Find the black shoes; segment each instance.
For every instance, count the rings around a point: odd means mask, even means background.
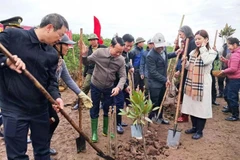
[[[152,117],[152,122],[158,124],[162,124],[169,125],[169,121],[162,118],[158,118],[158,120],[156,117]]]
[[[225,113],[230,113],[231,112],[229,108],[230,107],[225,106],[223,110],[221,111]]]
[[[196,140],[200,139],[203,135],[202,131],[201,133],[197,131],[198,130],[194,127],[185,131],[186,134],[193,134],[192,139]]]
[[[122,122],[121,125],[123,127],[127,127],[128,125],[126,123]]]
[[[212,101],[212,104],[215,105],[219,106],[220,104],[215,101]]]
[[[227,104],[226,106],[223,106],[223,109],[227,109],[228,108]]]
[[[235,116],[232,116],[228,117],[224,120],[229,121],[238,121],[239,119],[239,118]]]
[[[124,132],[124,130],[121,125],[117,125],[117,133],[119,134],[123,134]]]
[[[161,119],[161,124],[164,124],[169,125],[169,121],[164,119]]]
[[[194,127],[185,131],[186,134],[192,134],[197,132],[196,128]]]
[[[50,155],[56,155],[57,153],[58,152],[54,149],[50,148],[49,153],[50,151]]]
[[[196,132],[192,137],[192,139],[196,140],[200,139],[203,135],[204,134]]]

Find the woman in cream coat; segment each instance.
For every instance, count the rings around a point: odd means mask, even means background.
[[[195,41],[197,48],[190,53],[189,61],[186,62],[186,68],[188,69],[188,73],[184,89],[184,95],[181,112],[190,115],[192,123],[192,128],[185,131],[186,134],[193,134],[192,139],[200,139],[203,135],[203,130],[207,119],[212,117],[212,104],[211,91],[212,79],[210,73],[212,68],[212,64],[217,55],[217,54],[214,50],[210,49],[209,42],[209,38],[208,33],[204,30],[198,30],[195,35]]]

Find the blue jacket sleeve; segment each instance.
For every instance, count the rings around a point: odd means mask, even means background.
[[[168,58],[168,59],[175,58],[177,56],[175,52],[171,52],[173,53],[169,53],[167,54]]]
[[[140,64],[140,75],[144,75],[145,71],[145,67],[146,61],[145,63],[146,56],[145,51],[144,53],[141,57]]]
[[[62,66],[62,72],[61,77],[66,84],[74,93],[78,95],[81,91],[75,82],[71,77],[66,66],[65,61],[63,61]]]

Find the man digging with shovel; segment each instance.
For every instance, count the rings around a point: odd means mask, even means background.
[[[56,66],[57,68],[58,57],[56,52],[52,45],[58,42],[68,29],[68,24],[66,20],[63,16],[53,13],[55,14],[50,14],[44,17],[41,22],[39,28],[34,28],[30,30],[14,29],[8,29],[0,33],[0,43],[7,48],[10,52],[14,54],[12,57],[17,63],[12,63],[12,61],[1,53],[0,56],[0,100],[3,118],[4,131],[5,135],[6,151],[8,159],[26,160],[30,158],[26,155],[27,147],[27,134],[30,127],[35,160],[50,160],[49,146],[48,144],[49,126],[48,101],[47,99],[31,81],[21,73],[27,67],[29,71],[51,95],[62,109],[64,105],[59,93],[57,80],[55,76]]]

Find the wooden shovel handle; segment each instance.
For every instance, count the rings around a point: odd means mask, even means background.
[[[162,101],[160,105],[160,107],[158,111],[157,118],[158,118],[162,109],[164,101],[165,101],[166,97],[167,96],[170,89],[170,87],[168,86],[165,91]],[[170,82],[172,82],[172,78],[175,72],[173,71],[175,71],[174,68],[176,68],[176,64],[177,65],[180,54],[178,54],[175,62],[174,67],[171,73],[170,72],[170,77],[169,78]]]
[[[218,31],[217,29],[215,33],[214,43],[213,47],[216,47],[216,43]]]
[[[80,98],[79,99],[78,103],[79,109],[78,107],[79,115],[79,127],[82,132],[82,109],[81,102],[82,102]]]
[[[111,126],[112,120],[112,106],[109,106],[108,117],[109,118],[108,125],[108,153],[111,157],[112,155],[111,140],[112,128],[112,124]]]
[[[84,138],[92,147],[93,148],[99,153],[97,154],[101,156],[105,156],[107,157],[95,144],[91,142],[90,138],[83,132],[80,129],[76,124],[67,114],[64,110],[60,108],[60,112],[67,120],[79,134],[84,137]],[[22,73],[31,80],[34,84],[43,94],[52,104],[58,105],[58,104],[51,96],[46,90],[37,80],[27,69],[23,69],[25,70],[22,70]],[[13,58],[11,53],[0,43],[0,49],[6,57],[8,57],[15,65],[16,61]]]
[[[165,100],[169,90],[169,87],[166,88],[166,89],[162,100],[158,111],[157,118],[158,118],[160,114],[163,107],[163,104]]]
[[[181,20],[179,29],[182,27],[185,16],[186,15],[183,15]],[[169,70],[172,62],[172,58],[171,60],[170,58],[167,70],[167,74]],[[176,43],[173,48],[173,52],[174,52],[177,45]],[[179,39],[179,34],[178,32],[176,40],[177,39]],[[175,69],[174,67],[173,70]]]
[[[79,88],[81,88],[83,83],[81,82],[83,82],[82,73],[82,48],[79,55],[79,70],[78,74],[79,72],[78,76],[79,80],[78,78],[78,84]],[[83,30],[84,29],[80,28],[80,41],[79,39],[80,43],[80,46],[82,46],[83,38]]]
[[[183,78],[185,67],[186,58],[183,62],[181,70],[180,86],[179,87],[178,98],[176,112],[175,116],[174,125],[178,124],[177,123],[178,116],[179,112],[180,104],[181,97],[183,86],[184,88],[183,80],[184,76]],[[188,49],[189,42],[189,38],[186,39],[184,54],[183,53],[183,57],[186,57]]]

